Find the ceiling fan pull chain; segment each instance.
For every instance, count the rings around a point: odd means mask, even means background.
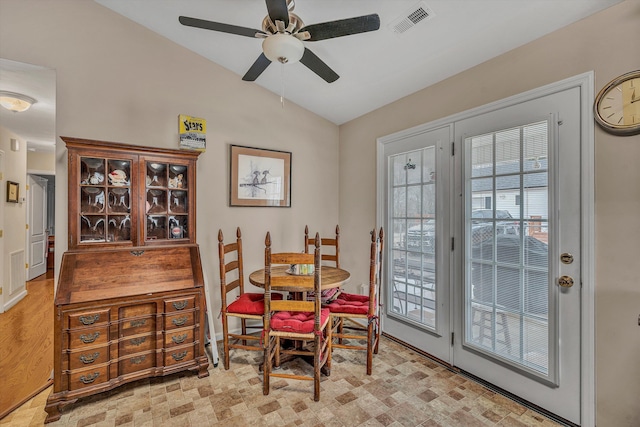
[[[280,100],[282,108],[284,108],[284,63],[282,63],[280,64],[281,68],[281,95]]]

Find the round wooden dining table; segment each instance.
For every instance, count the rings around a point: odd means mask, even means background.
[[[320,275],[321,273],[321,289],[324,290],[341,286],[349,281],[350,277],[350,273],[347,271],[339,268],[327,266],[321,266]],[[265,268],[250,273],[249,280],[253,285],[264,288],[265,278]],[[285,271],[289,268],[284,265],[273,266],[271,273],[272,277],[277,276],[290,276],[290,274]],[[278,290],[277,287],[273,287],[272,290]]]
[[[351,274],[347,271],[339,268],[327,266],[321,266],[320,272],[321,278],[321,290],[324,290],[338,287],[348,282]],[[265,268],[250,273],[249,280],[253,285],[264,288],[265,280]],[[271,268],[271,276],[293,276],[285,271],[289,268],[285,265],[278,265]],[[302,290],[299,292],[292,292],[294,300],[300,300],[304,299],[304,293]],[[321,369],[324,375],[330,375],[330,371],[325,364]],[[289,359],[295,357],[292,355],[287,355],[281,359],[281,363],[285,363]],[[313,366],[313,360],[309,361],[307,357],[301,357]],[[279,290],[274,285],[273,290]],[[262,371],[262,365],[259,370]],[[302,277],[310,277],[308,276],[299,276]],[[291,291],[290,287],[288,290]]]

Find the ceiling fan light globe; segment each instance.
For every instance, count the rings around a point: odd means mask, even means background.
[[[263,51],[266,57],[272,62],[289,63],[294,63],[299,61],[302,57],[304,53],[304,46],[302,42],[293,36],[286,34],[274,34],[265,39],[262,44]]]

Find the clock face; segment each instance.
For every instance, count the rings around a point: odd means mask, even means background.
[[[606,130],[615,134],[624,135],[632,135],[640,132],[640,71],[631,72],[615,79],[602,89],[596,98],[595,109],[595,117],[597,122]]]

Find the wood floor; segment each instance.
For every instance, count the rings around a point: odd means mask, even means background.
[[[47,274],[41,276],[27,283],[27,296],[5,313],[0,314],[0,379],[2,386],[0,390],[0,419],[45,388],[51,383],[50,379],[53,366],[53,334],[54,306],[53,301],[54,287],[53,270],[48,270]]]

